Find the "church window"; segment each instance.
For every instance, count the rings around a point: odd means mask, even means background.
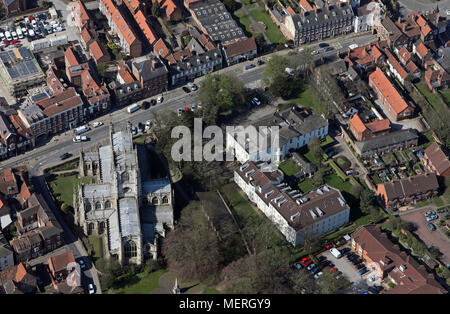
[[[168,197],[166,196],[164,196],[162,200],[163,205],[164,204],[168,204]]]
[[[126,258],[135,257],[137,256],[137,248],[135,242],[131,240],[129,240],[125,245],[125,256]]]
[[[86,201],[85,204],[85,211],[87,212],[91,210],[91,205],[89,201]]]
[[[111,202],[110,201],[106,201],[105,204],[105,208],[111,208]]]
[[[152,202],[153,205],[158,205],[159,202],[157,197],[153,197]]]
[[[96,203],[95,201],[95,210],[101,209],[101,204],[98,200]]]
[[[128,172],[124,172],[123,174],[122,172],[121,179],[122,183],[127,183],[129,180],[129,174]]]

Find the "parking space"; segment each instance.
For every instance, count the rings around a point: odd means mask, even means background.
[[[337,258],[332,255],[329,250],[324,252],[321,255],[325,256],[328,260],[332,262],[339,271],[341,271],[344,276],[353,284],[360,282],[362,279],[361,277],[353,267],[353,265],[344,258],[346,257]]]
[[[425,217],[425,213],[431,209],[426,208],[421,210],[410,213],[406,213],[401,215],[401,219],[414,223],[418,228],[414,232],[427,246],[431,245],[437,247],[443,255],[440,257],[441,261],[445,264],[450,264],[450,241],[439,232],[438,230],[432,231],[427,226],[427,222]],[[437,213],[438,218],[430,222],[436,225],[440,219],[445,219],[445,213]]]

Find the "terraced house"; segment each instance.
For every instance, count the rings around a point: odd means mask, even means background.
[[[120,42],[120,46],[128,56],[129,55],[132,57],[139,57],[142,53],[142,43],[137,37],[134,31],[130,27],[128,22],[120,11],[120,9],[114,4],[113,0],[100,0],[99,5],[100,12],[106,16],[108,23],[112,33],[118,37]]]
[[[326,185],[304,194],[289,187],[286,183],[282,183],[284,176],[282,172],[273,166],[265,164],[257,164],[250,161],[237,168],[234,173],[234,181],[269,219],[273,222],[280,231],[292,245],[297,246],[306,241],[346,224],[349,220],[350,208],[339,191]]]
[[[293,39],[295,45],[298,45],[314,41],[346,34],[353,31],[354,18],[354,14],[349,4],[345,3],[340,3],[339,1],[335,4],[330,4],[326,3],[324,7],[320,9],[316,7],[314,10],[295,15],[289,15],[285,16],[285,26]]]
[[[387,208],[396,208],[413,204],[425,199],[428,199],[438,194],[439,184],[435,173],[427,173],[422,175],[418,175],[411,177],[383,183],[377,185],[377,194]]]

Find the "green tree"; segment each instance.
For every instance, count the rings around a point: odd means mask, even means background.
[[[365,190],[362,190],[359,197],[360,197],[360,207],[362,212],[366,214],[369,214],[371,208],[376,206],[376,196],[374,192],[372,190],[368,189],[363,189]]]
[[[272,84],[268,87],[268,92],[273,96],[277,97],[281,97],[284,99],[289,99],[293,97],[296,91],[296,87],[293,83],[291,79],[285,75],[275,77]]]
[[[101,78],[102,81],[105,81],[107,69],[107,65],[104,63],[97,63],[96,68],[100,78]]]
[[[259,33],[255,35],[255,41],[260,52],[262,52],[266,50],[267,44],[265,40],[263,35],[260,33]]]
[[[154,1],[152,5],[151,12],[152,16],[156,17],[160,17],[160,10],[161,6],[159,2],[160,1]]]
[[[307,146],[313,157],[317,162],[319,164],[322,158],[322,152],[323,152],[320,146],[320,141],[318,137],[313,137],[310,141]]]
[[[62,203],[60,209],[61,207],[61,211],[65,214],[68,214],[69,212],[69,207],[66,203]]]
[[[278,79],[283,76],[287,77],[287,72],[286,74],[285,69],[287,66],[287,59],[284,57],[277,55],[273,55],[270,60],[266,62],[266,65],[263,72],[262,77],[264,84],[270,88],[271,85]]]
[[[235,0],[224,0],[223,2],[226,7],[228,11],[233,12],[237,9],[237,4]]]

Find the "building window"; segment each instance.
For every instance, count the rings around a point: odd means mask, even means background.
[[[95,201],[95,210],[97,210],[101,209],[101,204],[98,200],[96,203]]]
[[[168,197],[166,196],[164,196],[162,200],[163,205],[164,204],[168,204]]]
[[[127,258],[136,257],[137,255],[137,248],[135,243],[131,240],[129,240],[125,245],[125,249],[124,247],[125,253],[125,257]]]
[[[153,205],[158,205],[159,203],[158,198],[157,197],[153,197],[152,202]]]
[[[128,172],[124,172],[123,174],[122,172],[121,179],[122,183],[125,183],[129,181],[129,176]]]
[[[111,208],[111,202],[107,200],[105,203],[105,208]]]

